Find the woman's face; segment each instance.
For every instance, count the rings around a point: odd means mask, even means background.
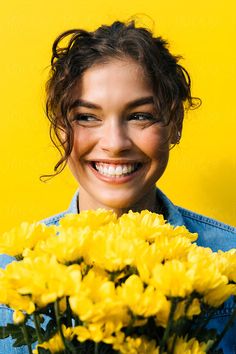
[[[73,149],[68,161],[69,167],[80,185],[79,200],[79,210],[103,208],[115,210],[119,214],[130,209],[135,210],[147,209],[155,210],[155,184],[164,172],[168,161],[169,151],[169,139],[171,127],[163,125],[156,114],[153,102],[153,91],[140,65],[131,59],[112,59],[106,63],[95,65],[86,71],[77,85],[73,94],[73,102],[70,109],[70,116],[74,132],[74,140]]]

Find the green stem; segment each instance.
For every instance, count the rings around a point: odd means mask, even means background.
[[[194,299],[195,297],[196,299],[196,296],[193,292],[187,299],[185,306],[185,315],[187,318],[187,314],[188,310]]]
[[[35,326],[36,331],[38,339],[38,342],[39,344],[43,342],[44,341],[41,331],[40,323],[38,314],[34,313],[33,314],[33,319]]]
[[[232,314],[226,324],[224,328],[220,334],[214,342],[207,350],[208,353],[208,351],[213,352],[217,347],[228,330],[232,325],[233,324],[235,319],[236,319],[236,308],[235,308]]]
[[[174,352],[176,342],[177,338],[177,333],[175,333],[171,348],[171,352],[169,353],[173,354]]]
[[[75,327],[79,325],[80,323],[78,318],[75,314],[74,317],[74,325]]]
[[[67,325],[70,327],[72,327],[72,313],[69,302],[69,298],[67,296],[66,298],[66,303],[67,307],[66,311],[67,317]]]
[[[99,350],[99,343],[95,343],[94,352],[94,354],[98,354],[99,353],[98,348]]]
[[[66,348],[65,354],[66,353],[78,354],[78,352],[76,348],[74,348],[74,346],[71,342],[67,341]]]
[[[179,300],[177,299],[179,298],[172,298],[171,303],[171,307],[169,316],[167,325],[164,332],[162,340],[161,340],[159,353],[162,354],[166,344],[166,340],[167,341],[169,337],[170,331],[172,327],[174,316],[175,311]]]
[[[77,351],[74,347],[72,343],[65,339],[62,329],[61,325],[59,309],[59,300],[56,300],[55,304],[54,302],[54,308],[56,320],[57,327],[65,349],[65,353],[69,353],[76,354],[77,352]]]
[[[54,308],[56,320],[57,327],[61,338],[65,348],[66,348],[66,344],[64,335],[62,330],[59,311],[59,303],[58,298],[54,303]]]
[[[194,299],[196,297],[194,293],[192,293],[187,299],[186,303],[185,304],[184,314],[186,318],[187,316],[187,314],[188,310]],[[174,337],[172,344],[170,353],[173,354],[174,352],[174,350],[177,338],[177,332],[176,334],[175,332]]]
[[[29,341],[29,338],[27,329],[25,324],[23,323],[21,326],[21,328],[25,342],[27,343],[28,351],[29,354],[32,354],[32,350],[31,345]]]

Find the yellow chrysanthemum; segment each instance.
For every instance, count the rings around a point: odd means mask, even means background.
[[[219,268],[222,274],[226,275],[229,281],[236,283],[236,249],[231,249],[231,250],[226,252],[218,251],[217,258],[216,260]]]
[[[222,305],[225,301],[229,299],[231,295],[236,295],[236,285],[234,284],[220,284],[220,285],[211,290],[206,293],[204,297],[204,301],[209,305],[213,307],[218,307]]]
[[[32,300],[29,295],[21,296],[18,292],[17,286],[15,286],[14,279],[12,283],[11,274],[8,278],[6,271],[2,269],[0,279],[0,304],[4,304],[12,308],[13,310],[18,311],[24,311],[29,314],[30,314],[35,310],[35,306]],[[14,263],[18,264],[18,262],[12,262],[12,264]]]
[[[228,278],[224,275],[220,271],[217,261],[217,254],[212,252],[210,248],[197,247],[196,249],[190,250],[187,259],[189,270],[189,275],[193,282],[193,288],[199,293],[205,295],[210,291],[220,286],[228,284]]]
[[[24,222],[18,227],[14,228],[8,232],[5,232],[0,238],[0,254],[6,254],[12,256],[22,256],[23,250],[28,248],[30,249],[34,248],[34,247],[39,240],[44,240],[48,238],[55,233],[55,226],[47,226],[43,224],[31,224]]]
[[[130,224],[134,223],[136,225],[154,228],[165,224],[165,221],[163,215],[154,213],[147,210],[143,210],[140,212],[133,212],[131,209],[129,212],[122,215],[117,221],[121,224]]]
[[[115,222],[117,221],[117,217],[115,213],[113,211],[109,210],[102,209],[99,209],[95,210],[89,210],[81,211],[80,214],[68,214],[61,219],[60,221],[60,225],[62,229],[67,229],[73,227],[71,228],[78,229],[85,228],[89,227],[90,229],[97,230],[98,228],[111,222]]]
[[[114,271],[121,270],[127,266],[133,264],[135,258],[136,252],[136,248],[139,244],[145,242],[138,238],[134,239],[130,239],[126,237],[126,229],[121,230],[118,224],[112,225],[110,224],[103,227],[93,234],[89,242],[88,252],[84,255],[84,259],[87,264],[95,264],[100,267],[106,269],[110,271]]]
[[[91,245],[93,232],[104,225],[115,222],[117,218],[115,212],[99,209],[94,211],[89,210],[81,212],[80,214],[69,214],[60,220],[60,225],[55,230],[54,235],[51,237],[38,243],[35,248],[35,253],[26,251],[23,256],[33,257],[37,255],[39,256],[46,253],[56,256],[59,262],[65,263],[72,262],[79,260],[89,253],[89,249]]]
[[[83,342],[87,340],[92,340],[92,336],[90,332],[87,327],[83,326],[77,326],[73,328],[73,332],[76,336],[78,340],[78,341]]]
[[[144,290],[144,285],[140,278],[136,275],[131,275],[121,286],[117,288],[117,294],[122,301],[127,305],[134,315],[147,317],[156,315],[160,310],[164,308],[167,301],[165,296],[161,292],[156,290],[153,286],[147,286]]]
[[[117,350],[122,354],[159,354],[159,349],[156,345],[156,344],[155,340],[150,340],[145,337],[146,336],[136,337],[131,337],[129,336],[124,338],[121,343],[121,338],[119,338],[116,343],[115,340],[113,344],[113,349]]]
[[[103,322],[89,323],[89,324],[82,326],[78,326],[74,327],[73,332],[76,336],[78,340],[78,341],[83,342],[87,340],[91,340],[97,343],[99,342],[103,342],[108,344],[112,344],[113,343],[115,339],[114,334],[119,333],[119,332],[122,327],[122,322],[118,327],[114,321],[109,320],[105,322]]]
[[[39,344],[37,345],[35,350],[33,350],[33,354],[38,354],[38,348],[42,348],[47,349],[51,352],[49,353],[58,353],[64,350],[65,348],[63,342],[59,333],[56,333],[54,336],[47,341]],[[71,328],[66,328],[63,324],[62,326],[62,331],[65,338],[70,341],[72,340],[74,336],[73,329]]]
[[[208,249],[200,247],[193,243],[197,238],[197,234],[192,234],[183,226],[174,227],[164,221],[163,216],[145,210],[140,213],[130,211],[119,218],[111,211],[99,210],[93,211],[83,211],[79,215],[71,214],[61,219],[59,226],[47,227],[43,225],[35,225],[23,224],[5,235],[5,241],[0,240],[0,250],[11,255],[23,256],[23,260],[9,264],[5,270],[0,270],[0,302],[15,310],[13,317],[15,324],[24,321],[24,314],[31,314],[58,300],[60,314],[66,315],[67,299],[72,310],[72,317],[76,315],[83,324],[74,328],[63,328],[63,333],[68,340],[76,339],[82,342],[88,340],[110,344],[121,353],[138,354],[159,354],[159,349],[155,341],[151,341],[145,337],[125,337],[124,327],[141,327],[148,323],[148,318],[152,316],[157,326],[167,327],[173,297],[178,298],[173,320],[186,316],[190,319],[201,312],[201,302],[205,302],[211,306],[218,307],[232,295],[236,295],[236,254],[236,250],[215,253]],[[190,339],[181,337],[176,340],[174,354],[203,354],[211,343],[200,343],[194,338]],[[39,346],[55,353],[64,350],[64,346],[58,333],[48,341],[39,345],[33,353],[38,353]],[[193,299],[189,306],[188,301],[196,292],[202,296]],[[168,341],[168,351],[173,343],[173,338]]]
[[[128,235],[131,228],[136,228],[136,234],[135,238],[139,237],[150,242],[157,240],[160,235],[166,235],[170,237],[185,237],[192,241],[196,241],[197,237],[197,233],[191,233],[187,230],[185,226],[180,226],[174,227],[168,223],[165,222],[163,215],[159,214],[153,213],[147,210],[144,210],[139,213],[137,212],[130,211],[126,214],[124,214],[118,219],[118,223],[122,226],[126,228]]]
[[[24,322],[25,320],[25,315],[22,311],[16,310],[15,312],[14,310],[13,317],[13,322],[16,324],[20,324]]]
[[[154,267],[150,283],[165,295],[173,297],[185,297],[189,295],[193,291],[193,287],[191,278],[189,277],[187,265],[183,262],[176,260],[167,261],[165,264],[158,264]]]
[[[59,227],[57,231],[58,234],[50,238],[45,241],[39,242],[36,246],[34,252],[31,252],[31,254],[24,254],[25,256],[34,257],[34,255],[42,255],[46,253],[50,255],[54,255],[60,263],[70,263],[75,262],[82,259],[83,256],[89,252],[89,248],[91,243],[92,235],[93,235],[92,230],[88,227],[78,229],[74,227],[63,228]]]
[[[196,233],[192,233],[184,226],[176,226],[174,227],[169,224],[166,225],[169,225],[170,230],[172,227],[173,229],[172,233],[173,237],[180,237],[180,238],[184,237],[188,239],[192,242],[196,241],[198,237],[198,234]]]
[[[94,323],[97,322],[106,322],[112,320],[119,329],[121,324],[125,325],[129,322],[129,317],[127,313],[127,310],[122,301],[117,295],[114,282],[108,280],[104,274],[99,274],[98,271],[91,269],[88,273],[83,279],[78,293],[73,296],[71,296],[69,300],[72,311],[83,321]]]
[[[171,301],[169,300],[165,302],[163,307],[160,309],[155,317],[155,322],[157,326],[160,326],[166,328],[166,326],[167,326],[170,313],[171,307]]]
[[[173,354],[205,354],[211,342],[211,341],[206,342],[208,343],[202,342],[198,342],[195,338],[191,338],[189,341],[185,336],[185,338],[181,337],[177,337],[174,349]],[[174,338],[175,337],[173,337],[169,339],[168,344],[168,349],[170,352]]]
[[[140,213],[134,212],[130,210],[127,214],[123,214],[118,220],[120,227],[126,229],[127,236],[129,237],[133,236],[135,238],[139,237],[141,239],[152,241],[155,237],[156,232],[160,227],[163,228],[165,224],[165,219],[164,221],[163,215],[152,213],[146,210],[141,211]],[[129,231],[133,230],[131,229],[136,230],[136,236]]]
[[[199,315],[201,312],[201,305],[199,299],[195,298],[189,306],[188,305],[188,299],[182,301],[177,304],[177,307],[174,314],[174,320],[176,320],[184,316],[188,317],[190,320],[195,315]]]
[[[135,257],[134,264],[137,269],[139,275],[143,282],[148,284],[150,280],[154,266],[162,261],[162,255],[157,248],[157,245],[154,243],[150,244],[150,245],[146,242],[138,245],[137,244]]]
[[[155,243],[151,244],[144,243],[136,246],[136,258],[134,263],[138,271],[141,278],[144,282],[149,283],[151,275],[154,268],[158,263],[162,263],[169,260],[176,260],[185,261],[190,250],[194,250],[197,246],[194,244],[192,244],[190,239],[186,237],[179,237],[168,234],[163,234],[165,235],[160,235],[155,239]]]
[[[43,307],[49,303],[53,302],[62,297],[70,295],[79,288],[81,275],[80,271],[80,267],[76,265],[72,265],[68,267],[58,263],[54,256],[46,255],[40,258],[26,258],[19,262],[13,262],[9,264],[4,272],[4,276],[8,283],[8,289],[20,296],[20,294],[23,302],[29,294],[31,301],[39,307]],[[12,304],[12,299],[9,300]]]
[[[175,230],[173,230],[173,234],[161,234],[155,241],[157,249],[157,257],[162,261],[170,260],[175,259],[182,260],[186,260],[187,256],[190,251],[190,250],[194,250],[197,246],[196,245],[192,243],[191,239],[187,237],[178,235],[179,236],[175,236],[174,233]]]

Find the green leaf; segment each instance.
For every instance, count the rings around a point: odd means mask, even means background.
[[[218,336],[217,330],[215,329],[203,329],[200,331],[199,332],[196,337],[197,337],[198,341],[202,342],[202,341],[206,342],[210,340],[215,340]]]
[[[20,330],[20,325],[8,323],[6,327],[5,326],[7,333],[9,333],[10,335],[14,335],[14,333],[18,333]]]
[[[0,327],[0,339],[6,338],[10,336],[11,336],[14,341],[15,339],[13,346],[16,347],[22,346],[27,344],[24,338],[22,331],[21,325],[11,324],[6,324],[8,325],[4,327]],[[36,332],[34,328],[30,326],[27,326],[25,325],[26,328],[28,333],[29,341],[30,344],[36,342],[37,338]]]
[[[50,320],[47,324],[46,329],[44,335],[44,340],[47,341],[57,332],[57,328],[54,320]]]
[[[191,324],[192,326],[191,320],[190,320],[186,317],[181,317],[173,323],[173,325],[171,333],[173,334],[177,334],[179,336],[183,336],[188,333],[190,332],[191,334]]]
[[[50,351],[50,350],[44,348],[38,347],[38,353],[41,354],[51,354]]]
[[[21,337],[19,336],[20,337],[16,337],[16,339],[14,343],[13,342],[13,347],[20,347],[25,345],[28,343],[26,343],[22,333],[21,332]]]
[[[12,336],[12,338],[19,333],[22,333],[19,325],[13,324],[7,324],[7,326],[4,326],[0,327],[0,339],[2,339],[7,337]]]
[[[0,339],[3,339],[9,337],[10,333],[8,331],[6,326],[0,326]]]

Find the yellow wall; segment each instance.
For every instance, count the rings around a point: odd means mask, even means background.
[[[188,0],[151,1],[135,0],[130,1],[92,0],[69,0],[65,1],[57,0],[11,0],[1,5],[0,22],[1,47],[0,56],[1,80],[1,176],[0,192],[1,200],[1,232],[8,229],[23,220],[34,221],[50,215],[66,208],[76,187],[76,183],[67,171],[45,184],[39,181],[39,176],[44,173],[50,173],[57,159],[57,154],[52,147],[48,137],[48,126],[43,110],[43,87],[47,74],[45,69],[49,62],[51,45],[56,35],[69,28],[79,27],[94,28],[102,23],[109,23],[116,19],[124,20],[136,13],[145,13],[155,20],[155,32],[169,39],[172,52],[184,55],[183,65],[190,71],[193,82],[193,93],[201,97],[204,105],[197,111],[190,112],[185,122],[182,143],[172,151],[169,167],[159,184],[162,189],[176,203],[185,207],[213,217],[236,226],[236,189],[235,185],[236,165],[235,151],[236,115],[235,97],[236,93],[236,16],[236,4],[234,0],[219,1],[203,0],[192,2]]]

